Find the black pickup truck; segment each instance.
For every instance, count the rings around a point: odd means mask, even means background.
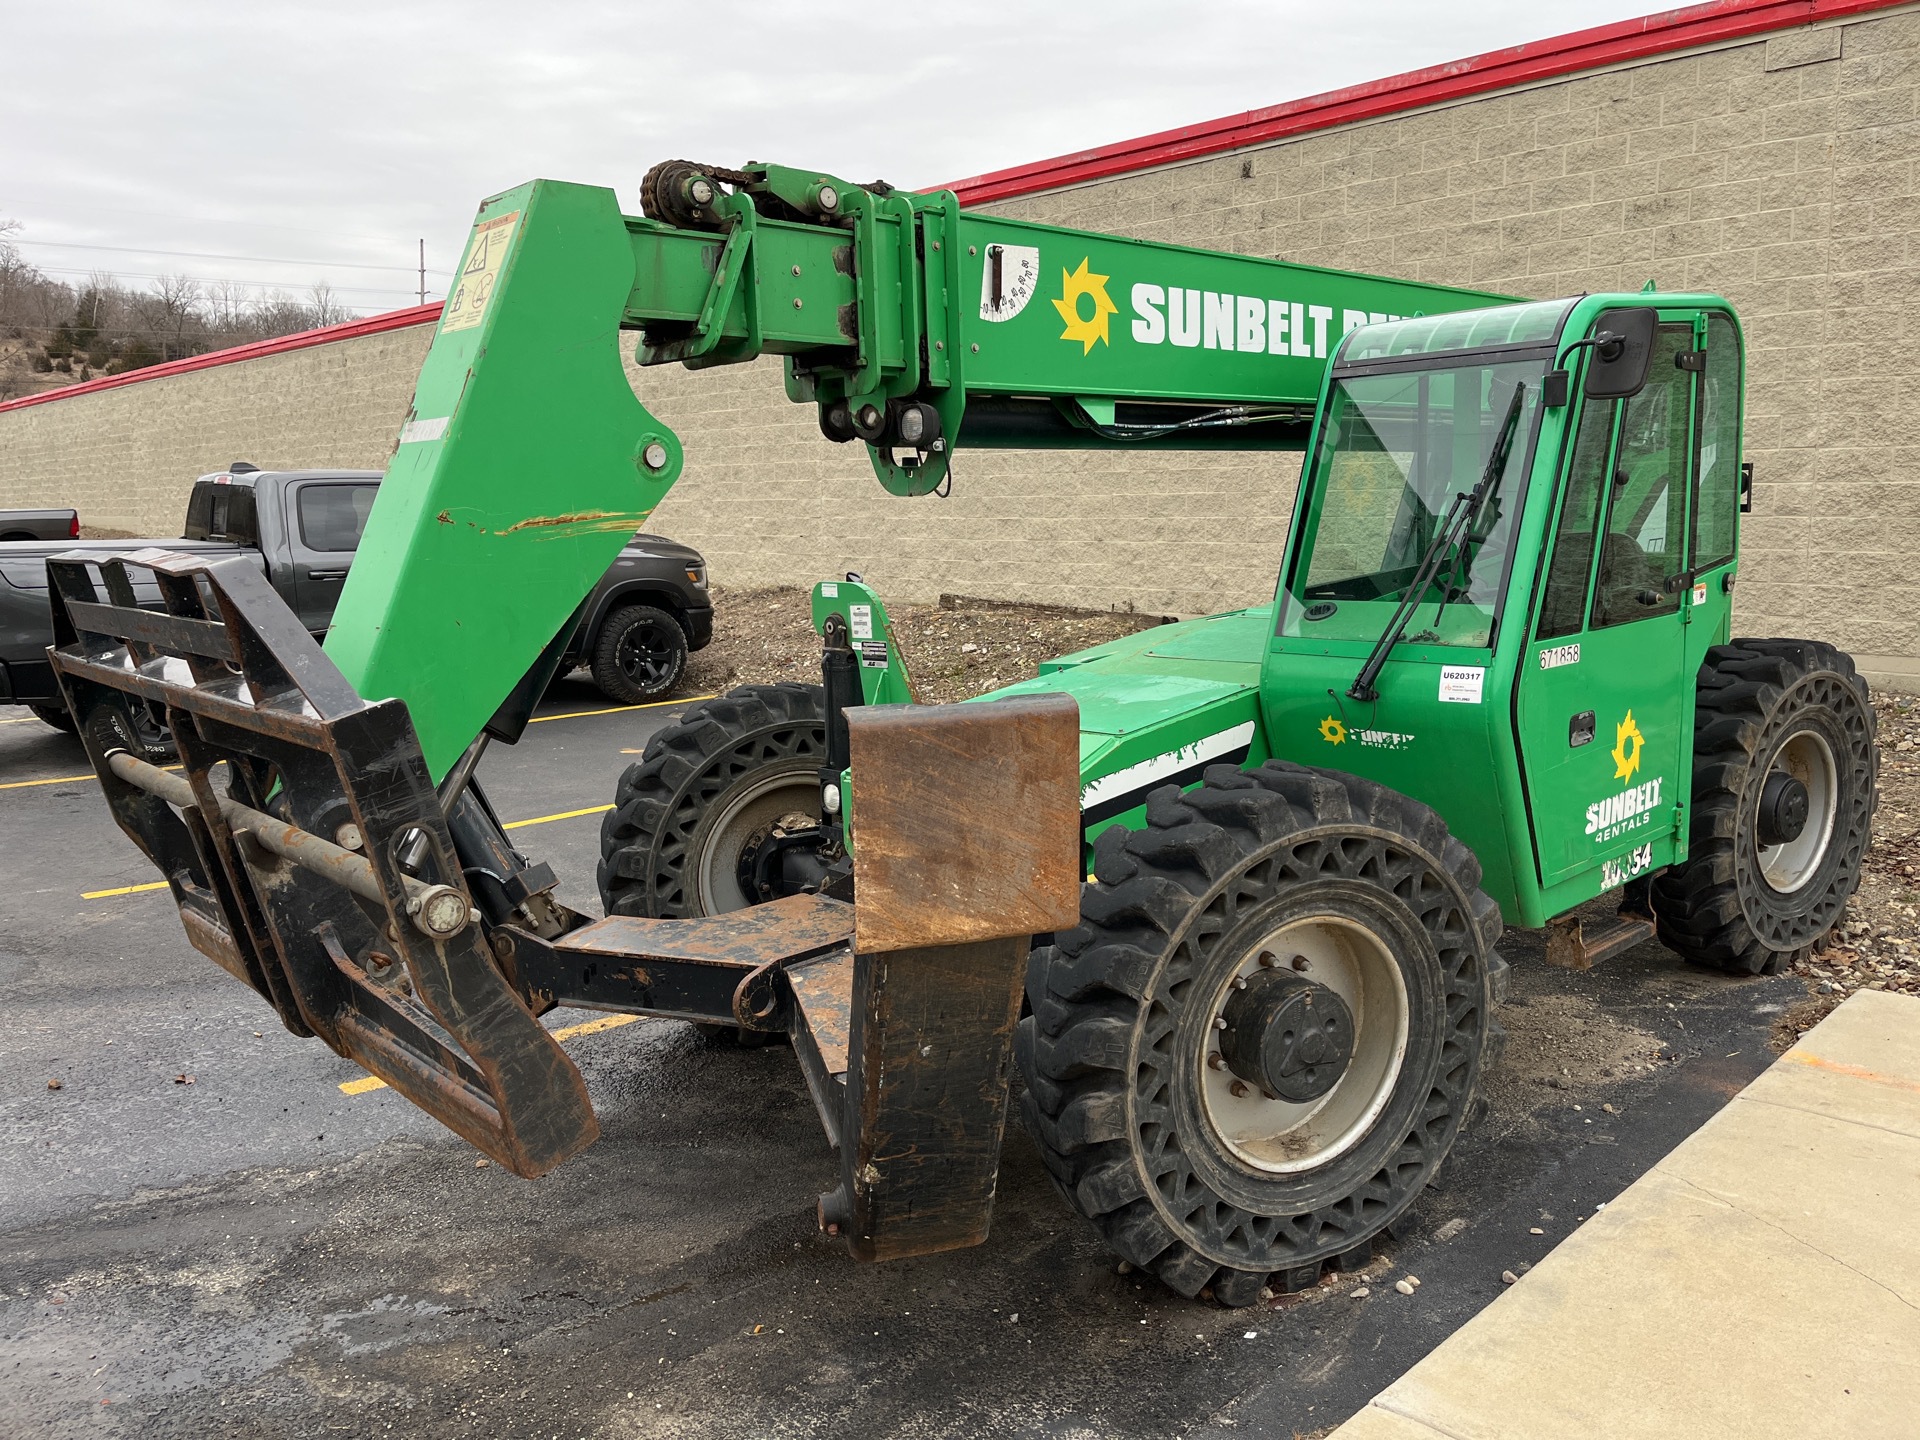
[[[236,461],[227,471],[203,476],[192,486],[183,538],[145,540],[61,540],[0,544],[0,704],[25,704],[50,725],[72,728],[44,653],[52,641],[46,558],[77,551],[120,553],[149,546],[202,554],[256,554],[269,580],[313,635],[325,634],[381,480],[380,472],[326,470],[264,471]],[[594,590],[559,672],[587,665],[602,693],[621,703],[642,703],[667,694],[682,675],[688,653],[711,641],[712,612],[705,561],[692,547],[641,533],[626,546]],[[158,605],[158,589],[150,584],[135,589],[143,602]]]

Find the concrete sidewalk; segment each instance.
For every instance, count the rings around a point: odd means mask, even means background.
[[[1920,1437],[1920,1000],[1864,990],[1847,1001],[1714,1117],[1489,1306],[1334,1433],[1338,1440],[1628,1440],[1632,1437],[1838,1437]]]

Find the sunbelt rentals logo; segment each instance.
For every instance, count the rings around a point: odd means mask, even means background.
[[[1639,769],[1644,745],[1644,739],[1629,709],[1625,718],[1616,728],[1616,743],[1610,755],[1615,763],[1615,779],[1628,780]]]
[[[1113,348],[1111,320],[1121,312],[1113,293],[1119,293],[1131,305],[1131,319],[1122,319],[1123,337],[1142,347],[1163,346],[1324,360],[1344,335],[1361,326],[1401,320],[1399,313],[1358,309],[1304,297],[1240,294],[1092,272],[1090,253],[1071,268],[1059,260],[1059,295],[1049,300],[1062,323],[1059,340],[1080,345],[1085,356],[1097,345]],[[988,244],[982,274],[981,319],[1004,323],[1022,313],[1042,271],[1039,247]]]
[[[1062,270],[1062,295],[1052,302],[1065,324],[1060,336],[1062,340],[1080,342],[1083,346],[1083,355],[1089,353],[1095,343],[1110,345],[1109,318],[1118,311],[1105,289],[1110,276],[1089,273],[1090,257],[1083,257],[1076,271]]]
[[[1664,777],[1653,777],[1587,806],[1585,814],[1585,833],[1597,842],[1605,843],[1631,831],[1651,827],[1662,799]],[[1614,764],[1614,780],[1631,781],[1641,768],[1645,739],[1629,710],[1624,719],[1616,725],[1616,742],[1609,755]]]

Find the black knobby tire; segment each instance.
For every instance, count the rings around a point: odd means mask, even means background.
[[[597,687],[609,698],[627,704],[643,704],[669,694],[685,670],[688,652],[686,632],[671,613],[650,605],[629,605],[614,611],[601,626],[593,645],[590,662],[591,673]]]
[[[112,744],[128,749],[151,764],[170,764],[178,759],[178,750],[169,727],[156,721],[145,703],[130,698],[109,702],[106,708],[113,712]],[[79,726],[64,705],[36,705],[30,707],[35,715],[48,725],[71,734],[79,735]]]
[[[1190,1297],[1209,1287],[1223,1304],[1251,1304],[1269,1283],[1289,1291],[1313,1282],[1329,1260],[1349,1268],[1370,1258],[1372,1239],[1402,1214],[1434,1176],[1473,1106],[1481,1072],[1500,1038],[1491,1013],[1505,966],[1493,950],[1503,925],[1496,905],[1479,887],[1480,865],[1430,808],[1368,780],[1276,761],[1250,771],[1215,766],[1191,793],[1166,787],[1149,797],[1146,830],[1109,829],[1096,840],[1095,882],[1084,887],[1082,925],[1032,954],[1027,985],[1032,1012],[1018,1030],[1017,1051],[1027,1084],[1022,1115],[1059,1187],[1119,1254]],[[1293,1162],[1310,1167],[1276,1175],[1235,1153],[1209,1118],[1203,1050],[1213,1044],[1212,997],[1244,964],[1249,945],[1317,915],[1380,936],[1379,964],[1404,984],[1405,1050],[1375,1082],[1378,1110],[1361,1112],[1344,1144]]]
[[[1745,975],[1771,974],[1803,957],[1835,925],[1858,884],[1877,800],[1876,719],[1866,686],[1847,655],[1820,641],[1744,639],[1710,649],[1698,677],[1688,861],[1655,877],[1651,893],[1661,941],[1691,963]],[[1802,836],[1819,826],[1828,834],[1823,848],[1783,867],[1779,851],[1763,845],[1759,811],[1768,776],[1809,759],[1831,778],[1829,804],[1814,804]]]
[[[607,913],[655,917],[696,917],[739,904],[714,905],[702,877],[716,850],[739,838],[726,828],[753,820],[739,805],[751,803],[756,787],[797,800],[810,791],[810,804],[794,807],[818,815],[818,771],[825,758],[824,692],[821,687],[796,684],[745,686],[694,707],[650,738],[641,762],[629,767],[618,784],[614,809],[603,819],[598,883]]]
[[[87,715],[87,732],[98,737],[104,749],[124,749],[155,765],[170,764],[178,759],[178,748],[168,727],[156,721],[145,704],[130,697],[118,697],[104,702]],[[69,729],[43,714],[42,719],[58,728]],[[77,724],[72,731],[79,733]],[[62,708],[62,715],[70,714]]]

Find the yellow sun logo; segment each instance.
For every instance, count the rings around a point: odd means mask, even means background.
[[[1347,727],[1340,721],[1329,715],[1320,723],[1319,731],[1323,739],[1331,744],[1338,745],[1343,743],[1347,737]]]
[[[1616,728],[1616,743],[1610,754],[1616,765],[1615,779],[1627,780],[1639,769],[1645,740],[1629,710],[1624,720]]]
[[[1068,272],[1063,268],[1063,295],[1052,302],[1066,324],[1060,339],[1082,342],[1084,354],[1089,353],[1094,343],[1110,344],[1108,318],[1118,311],[1105,290],[1108,276],[1088,273],[1089,260],[1083,258],[1076,272]],[[1092,314],[1083,318],[1081,311],[1082,299],[1091,300]]]

